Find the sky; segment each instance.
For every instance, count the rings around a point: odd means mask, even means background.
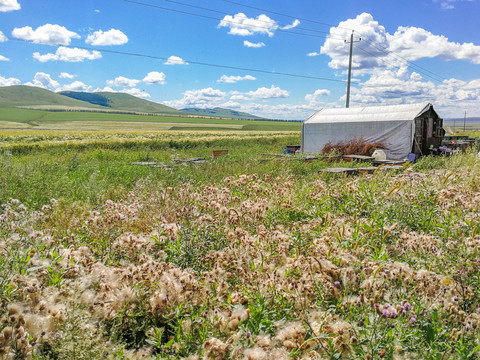
[[[38,86],[52,91],[123,92],[179,109],[194,107],[201,108],[222,107],[270,118],[303,120],[320,108],[345,107],[350,45],[353,33],[352,77],[350,107],[389,105],[429,101],[443,118],[480,116],[480,0],[364,0],[360,1],[262,0],[0,0],[0,86],[21,85]]]

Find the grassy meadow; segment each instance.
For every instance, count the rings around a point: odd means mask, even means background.
[[[299,144],[300,132],[280,128],[273,131],[70,131],[2,130],[0,140],[0,359],[239,359],[480,359],[480,160],[473,151],[444,158],[427,157],[394,173],[380,170],[371,175],[348,176],[318,173],[326,167],[353,165],[342,163],[292,161],[261,154],[280,153],[286,144]],[[179,159],[206,157],[206,163],[181,163]],[[229,154],[212,159],[212,150],[227,149]],[[157,166],[135,165],[141,161]]]

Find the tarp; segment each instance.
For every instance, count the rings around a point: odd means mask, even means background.
[[[387,106],[383,106],[356,108],[323,108],[316,112],[303,122],[302,129],[302,153],[320,153],[325,145],[329,142],[334,144],[343,141],[362,138],[369,143],[382,142],[386,147],[385,152],[388,159],[399,160],[406,158],[412,149],[415,131],[415,118],[419,116],[430,109],[433,105],[427,103]]]

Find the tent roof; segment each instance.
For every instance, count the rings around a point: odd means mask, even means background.
[[[322,108],[309,117],[309,118],[303,122],[307,124],[320,123],[332,123],[336,122],[340,123],[361,122],[388,121],[398,121],[413,120],[418,116],[427,111],[432,107],[431,103],[425,102],[423,103],[386,106],[384,106],[349,108]]]

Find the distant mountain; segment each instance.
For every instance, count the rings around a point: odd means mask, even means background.
[[[185,115],[183,112],[167,106],[143,99],[124,93],[100,92],[91,93],[81,92],[66,91],[59,93],[68,97],[104,107],[115,110],[139,112],[163,114],[174,115]]]
[[[214,107],[216,108],[210,109],[188,108],[182,109],[182,111],[190,114],[202,116],[206,116],[226,118],[243,119],[263,120],[266,119],[246,113],[218,107]]]
[[[32,106],[41,105],[51,105],[71,107],[76,107],[99,108],[99,106],[70,98],[54,92],[41,88],[22,85],[16,85],[14,86],[0,87],[0,107]]]

